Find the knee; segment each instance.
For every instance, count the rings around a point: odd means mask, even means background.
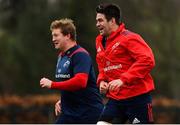
[[[96,125],[113,125],[111,123],[103,121],[98,121]]]

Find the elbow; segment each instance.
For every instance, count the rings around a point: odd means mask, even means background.
[[[155,61],[153,57],[146,57],[145,59],[144,57],[144,61],[148,67],[152,69],[153,68],[155,67]]]
[[[87,82],[88,80],[84,78],[81,79],[80,77],[79,82],[81,83],[80,86],[81,90],[82,89],[86,88],[87,84]]]
[[[150,60],[150,64],[149,62],[151,68],[154,68],[155,66],[155,62],[154,58]]]
[[[78,77],[78,80],[77,80],[79,87],[77,88],[82,89],[83,89],[87,87],[88,78],[88,74],[82,73],[80,74],[79,74],[75,77]]]

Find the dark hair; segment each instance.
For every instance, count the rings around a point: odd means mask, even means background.
[[[104,3],[106,4],[101,4],[96,7],[96,13],[100,13],[104,14],[107,20],[108,21],[112,19],[114,17],[117,24],[120,24],[121,22],[121,11],[119,6],[114,4],[110,4]]]

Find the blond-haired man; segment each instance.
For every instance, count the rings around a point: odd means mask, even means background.
[[[62,19],[53,21],[50,28],[52,33],[52,41],[56,49],[59,49],[59,54],[57,63],[56,72],[55,76],[57,80],[53,81],[43,77],[40,81],[40,86],[43,88],[56,89],[61,90],[61,98],[55,105],[55,111],[56,115],[60,114],[58,118],[56,123],[61,124],[83,124],[81,123],[87,124],[96,123],[99,117],[103,107],[102,101],[100,95],[96,86],[96,80],[94,71],[91,58],[88,52],[83,48],[77,44],[76,39],[76,27],[71,19]]]

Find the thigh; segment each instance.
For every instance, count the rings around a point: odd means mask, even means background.
[[[103,109],[103,106],[101,109],[97,109],[93,108],[92,110],[92,108],[86,111],[88,112],[82,115],[84,116],[79,117],[83,120],[85,121],[82,123],[89,124],[96,124],[98,121]]]
[[[104,121],[112,123],[117,123],[121,124],[119,123],[124,123],[124,121],[126,121],[125,113],[124,108],[121,107],[118,103],[118,101],[109,99],[108,103],[106,104],[103,110],[101,115],[100,116],[99,122],[100,121]]]
[[[126,113],[127,113],[128,118],[130,122],[130,123],[135,124],[146,124],[150,123],[149,124],[153,123],[152,107],[152,103],[146,103],[144,104],[140,104],[136,105],[128,106],[128,109]]]
[[[55,124],[65,124],[66,122],[66,117],[65,116],[61,114],[62,115],[58,116],[55,122]]]
[[[98,120],[99,116],[98,114],[91,115],[87,114],[89,115],[79,116],[81,117],[72,116],[64,115],[60,115],[57,119],[55,123],[58,124],[96,124]]]
[[[72,117],[62,114],[59,116],[58,117],[55,123],[56,124],[73,124],[74,123],[74,119]]]

